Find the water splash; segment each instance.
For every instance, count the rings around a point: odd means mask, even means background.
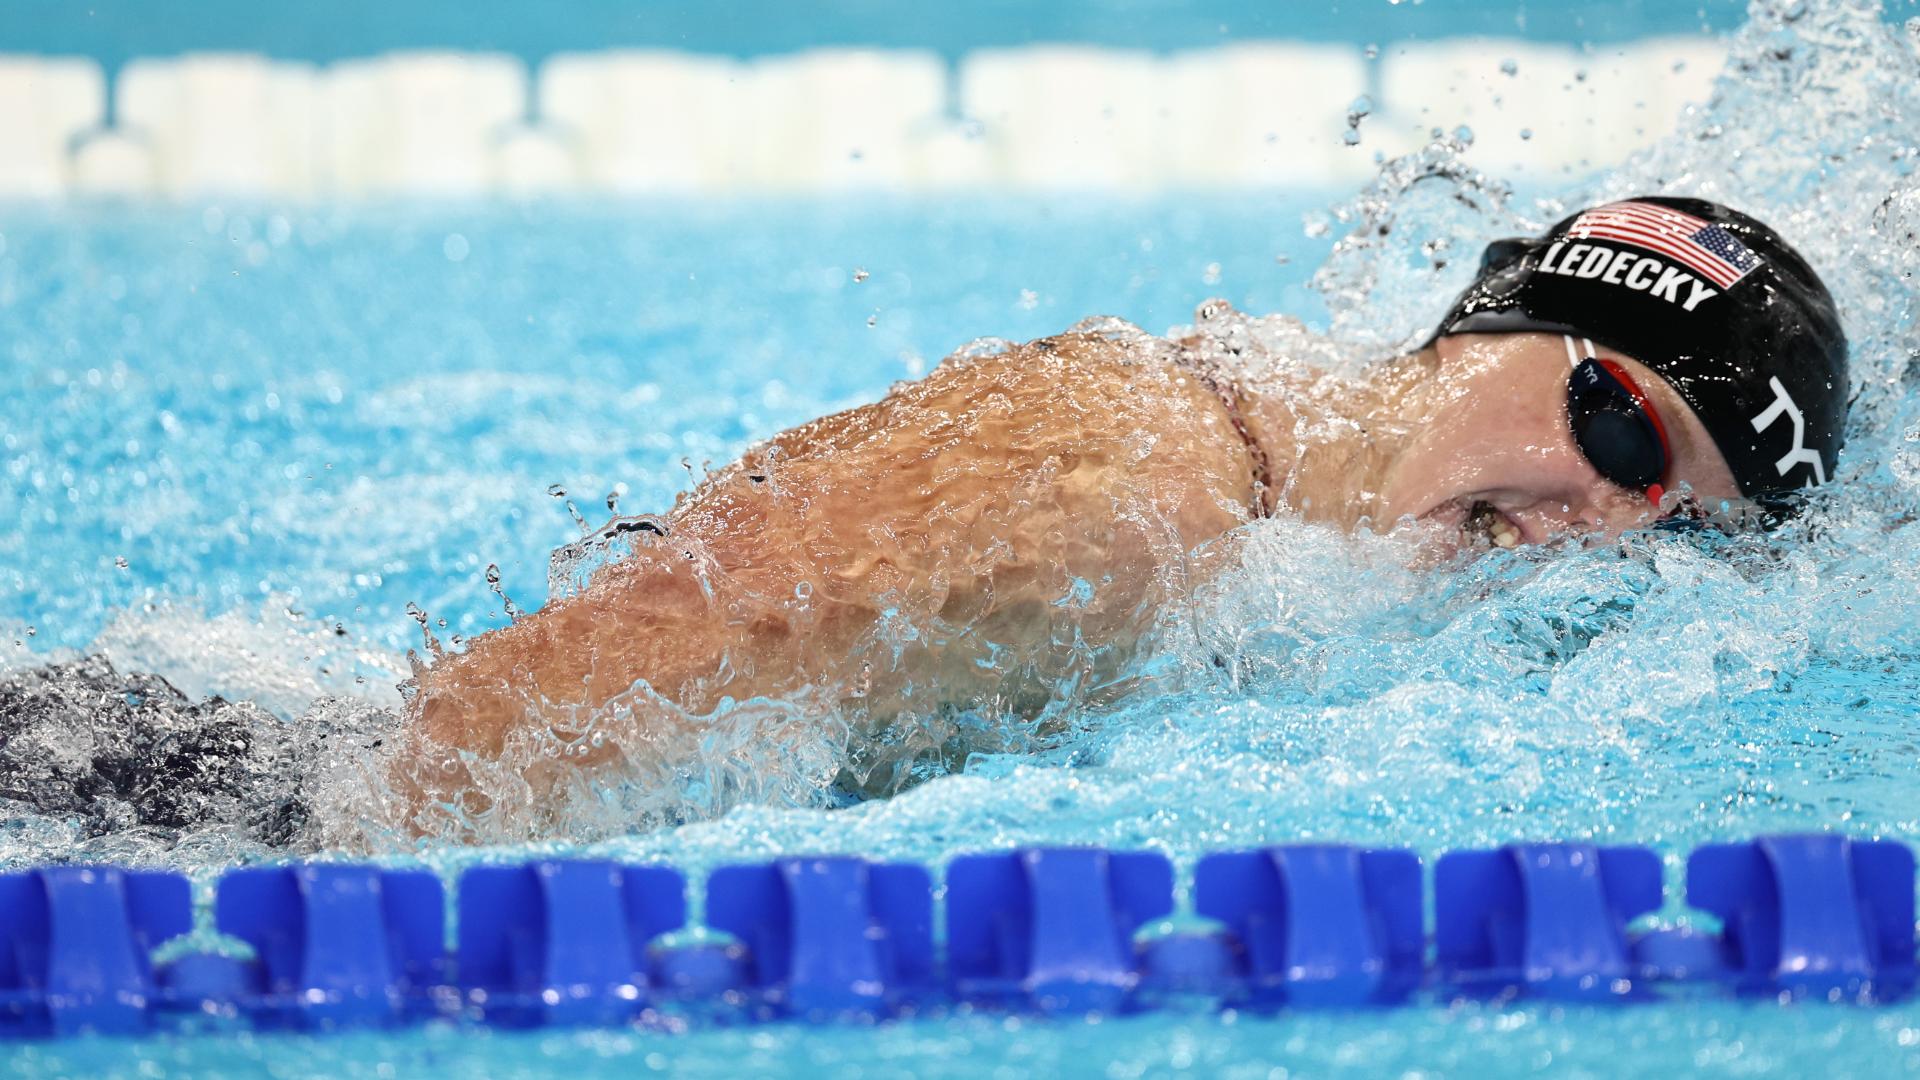
[[[215,852],[227,858],[268,848],[314,846],[308,832],[316,794],[330,802],[343,790],[317,762],[336,748],[351,754],[374,749],[397,721],[391,713],[342,701],[317,701],[298,723],[287,723],[251,703],[209,698],[196,702],[156,675],[118,673],[106,659],[95,656],[0,677],[0,801],[60,825],[35,832],[5,852],[6,863],[82,858],[108,860],[148,857],[153,850],[190,840],[200,856]]]
[[[1343,142],[1349,146],[1356,146],[1362,141],[1360,131],[1361,122],[1375,111],[1375,105],[1370,96],[1362,95],[1353,100],[1348,107],[1346,119],[1346,130],[1343,134]]]
[[[570,597],[584,591],[599,572],[626,559],[651,546],[655,540],[667,536],[669,525],[664,515],[637,514],[623,517],[615,516],[597,529],[588,526],[582,539],[555,548],[549,557],[548,594],[550,598]]]
[[[490,589],[501,601],[504,611],[510,622],[518,620],[524,613],[505,592],[501,582],[501,574],[497,564],[489,563],[485,572],[485,579]]]
[[[440,642],[429,626],[429,615],[416,604],[410,601],[406,606],[406,613],[420,628],[423,639],[423,643],[429,657],[436,660],[444,656],[444,650]]]
[[[847,703],[889,695],[896,661],[929,635],[965,630],[915,611],[884,621],[843,701],[757,699],[682,717],[689,735],[617,782],[582,770],[555,800],[534,804],[516,767],[565,761],[679,708],[640,686],[601,715],[565,715],[501,761],[468,760],[492,798],[475,829],[495,837],[614,837],[593,850],[701,864],[776,850],[846,851],[940,860],[960,849],[1058,841],[1154,846],[1185,858],[1204,848],[1317,835],[1430,848],[1550,834],[1685,844],[1723,834],[1834,827],[1899,833],[1920,828],[1920,805],[1902,778],[1920,653],[1909,600],[1920,587],[1916,298],[1920,81],[1916,31],[1886,24],[1869,3],[1757,4],[1710,99],[1689,112],[1672,135],[1619,169],[1547,191],[1518,189],[1467,164],[1458,132],[1385,166],[1375,182],[1309,227],[1341,235],[1315,280],[1333,314],[1330,340],[1285,317],[1248,315],[1211,300],[1174,334],[1245,376],[1296,363],[1344,371],[1417,342],[1470,274],[1479,246],[1499,236],[1535,232],[1579,204],[1656,189],[1699,193],[1745,207],[1789,235],[1832,284],[1852,338],[1857,399],[1839,484],[1778,537],[1644,536],[1595,548],[1493,553],[1431,574],[1406,570],[1403,541],[1364,534],[1352,540],[1286,519],[1253,523],[1205,553],[1226,568],[1203,588],[1168,601],[1123,691],[1015,724],[1011,710],[921,714],[896,727],[865,728]],[[377,761],[320,756],[333,780],[308,789],[308,835],[391,850],[411,842],[348,826],[380,817],[384,782]],[[596,531],[568,504],[582,537],[554,551],[548,585],[556,598],[586,590],[607,567],[672,540],[665,517],[617,516]],[[125,824],[118,793],[96,816],[133,851],[217,851],[218,812],[162,841]],[[802,619],[833,598],[830,582],[788,582],[742,609]],[[1153,356],[1169,342],[1115,319],[1076,327]],[[894,797],[827,814],[867,779],[882,786],[929,780]],[[956,366],[1006,356],[1010,343],[984,338],[945,361]],[[22,812],[23,830],[74,838],[66,819]],[[250,672],[237,664],[207,684],[246,688]],[[298,725],[333,713],[275,702]],[[495,855],[429,849],[442,866]],[[280,699],[306,691],[262,677]],[[60,849],[46,839],[24,842],[41,856]],[[383,710],[349,701],[354,718]]]

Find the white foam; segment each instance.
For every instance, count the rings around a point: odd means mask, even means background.
[[[298,716],[314,699],[329,695],[363,700],[390,707],[400,703],[396,685],[405,675],[404,659],[335,635],[314,621],[287,617],[286,607],[270,603],[253,612],[236,608],[210,617],[190,607],[161,602],[118,615],[84,651],[106,657],[119,670],[157,673],[192,698],[223,695],[250,700],[285,717]]]
[[[250,54],[202,54],[173,59],[133,61],[121,73],[115,91],[118,122],[124,128],[142,133],[151,149],[159,190],[174,197],[200,193],[311,195],[315,192],[319,104],[319,79],[312,65],[275,62]]]
[[[105,99],[104,80],[99,67],[88,59],[0,55],[0,196],[58,196],[71,181],[70,160],[71,146],[78,136],[102,123]]]

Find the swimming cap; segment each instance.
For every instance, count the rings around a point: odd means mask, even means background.
[[[1480,277],[1456,301],[1434,335],[1536,331],[1576,334],[1624,353],[1663,377],[1702,420],[1746,496],[1760,499],[1825,481],[1834,474],[1848,408],[1847,344],[1830,294],[1803,258],[1767,226],[1737,211],[1700,199],[1648,196],[1596,207],[1564,219],[1539,238],[1495,241],[1483,255]]]

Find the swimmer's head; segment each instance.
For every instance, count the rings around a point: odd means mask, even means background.
[[[1848,400],[1847,344],[1829,292],[1803,258],[1769,227],[1745,215],[1703,199],[1642,197],[1589,209],[1564,219],[1539,238],[1500,241],[1488,246],[1478,280],[1457,299],[1435,335],[1525,333],[1561,334],[1576,342],[1568,359],[1575,366],[1600,348],[1630,356],[1667,383],[1704,426],[1745,497],[1760,501],[1829,480],[1836,471]]]
[[[1846,413],[1847,349],[1830,296],[1803,259],[1763,224],[1703,200],[1647,197],[1603,206],[1571,216],[1537,239],[1505,240],[1488,247],[1478,280],[1454,303],[1426,352],[1436,375],[1413,396],[1416,428],[1387,475],[1383,501],[1390,514],[1462,525],[1496,543],[1536,542],[1566,532],[1619,533],[1670,512],[1682,490],[1702,509],[1779,503],[1834,474]]]
[[[1707,428],[1671,385],[1635,358],[1606,346],[1589,343],[1557,332],[1514,332],[1445,334],[1415,358],[1418,372],[1398,394],[1393,420],[1404,427],[1377,491],[1387,521],[1410,517],[1441,528],[1434,538],[1449,547],[1478,542],[1506,546],[1537,543],[1568,534],[1614,535],[1651,523],[1686,500],[1711,511],[1743,504],[1741,489]],[[1659,474],[1650,478],[1643,462],[1637,475],[1609,478],[1583,447],[1571,420],[1576,406],[1602,419],[1589,425],[1589,444],[1608,433],[1625,441],[1651,427],[1651,438],[1634,441],[1636,448],[1653,447]],[[1606,385],[1589,388],[1585,376],[1598,371]]]

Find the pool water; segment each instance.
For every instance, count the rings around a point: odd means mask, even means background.
[[[1216,295],[1249,312],[1287,311],[1379,355],[1408,344],[1439,314],[1488,238],[1537,228],[1576,203],[1673,186],[1727,199],[1793,236],[1835,289],[1853,342],[1857,401],[1838,480],[1802,522],[1775,538],[1647,535],[1590,548],[1492,553],[1440,571],[1409,571],[1399,537],[1346,537],[1281,519],[1249,525],[1247,566],[1194,601],[1202,643],[1157,649],[1158,687],[1074,717],[1069,734],[1033,754],[983,755],[894,797],[841,808],[792,798],[708,806],[677,827],[496,848],[386,847],[376,857],[454,872],[474,862],[563,852],[671,862],[689,871],[807,850],[941,863],[958,853],[1039,842],[1156,848],[1184,866],[1207,850],[1313,838],[1442,850],[1535,837],[1652,844],[1674,856],[1701,842],[1793,829],[1920,839],[1919,716],[1920,404],[1915,403],[1920,254],[1920,34],[1862,4],[1758,5],[1715,101],[1625,168],[1555,190],[1510,193],[1439,147],[1363,192],[1129,201],[966,200],[601,204],[0,208],[0,665],[19,668],[91,651],[191,692],[255,700],[296,725],[329,715],[328,697],[391,710],[419,634],[409,604],[445,639],[504,623],[487,567],[520,607],[544,601],[551,550],[581,534],[574,518],[665,508],[700,470],[795,422],[875,397],[975,336],[1034,337],[1105,312],[1163,331]],[[1128,1076],[1196,1069],[1250,1077],[1338,1072],[1847,1074],[1920,1069],[1920,1005],[1820,1007],[1710,1001],[1622,1008],[1426,1004],[1396,1011],[1263,1016],[1177,1011],[1078,1023],[960,1014],[868,1027],[509,1033],[440,1028],[331,1037],[239,1034],[16,1045],[7,1064],[21,1075],[538,1073],[651,1069],[697,1075],[999,1071]],[[276,854],[235,829],[81,831],[75,823],[14,811],[0,835],[0,860],[113,859],[186,868],[207,882],[222,868]]]

